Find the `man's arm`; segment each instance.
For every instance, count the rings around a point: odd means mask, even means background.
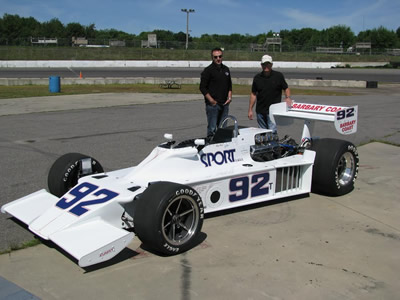
[[[232,92],[233,91],[229,90],[227,99],[225,103],[223,104],[226,105],[232,102]]]
[[[217,101],[213,99],[213,98],[210,94],[208,88],[211,77],[210,72],[206,69],[201,73],[200,90],[201,92],[210,104],[214,106],[215,105],[217,104]]]
[[[255,95],[252,91],[250,95],[249,104],[248,117],[251,121],[253,118],[253,108],[256,102],[256,93]]]
[[[285,100],[288,106],[292,106],[292,104],[291,93],[290,88],[288,88],[284,90],[285,96]]]
[[[205,97],[213,107],[214,106],[217,104],[217,101],[213,99],[213,97],[208,93],[204,95]]]
[[[229,90],[227,99],[224,104],[225,105],[230,104],[228,103],[232,102],[232,82],[229,68],[228,67],[229,77]]]

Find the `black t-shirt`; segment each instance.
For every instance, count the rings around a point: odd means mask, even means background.
[[[222,104],[226,102],[228,96],[228,92],[232,90],[232,83],[231,78],[230,71],[228,67],[222,64],[219,67],[216,63],[212,63],[207,67],[205,68],[201,74],[200,91],[205,96],[208,92],[218,103]],[[206,103],[209,101],[205,99]]]
[[[252,93],[257,95],[257,99],[256,106],[256,113],[268,113],[269,108],[271,104],[278,103],[282,101],[282,90],[287,90],[288,86],[284,77],[283,74],[277,71],[271,70],[270,75],[263,72],[259,73],[254,77],[252,87]]]

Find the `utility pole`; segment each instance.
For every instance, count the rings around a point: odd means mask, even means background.
[[[187,14],[186,35],[186,51],[188,48],[188,44],[189,28],[189,13],[193,13],[196,11],[193,9],[181,9],[181,11],[186,13]]]

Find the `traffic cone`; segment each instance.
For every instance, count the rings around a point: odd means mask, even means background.
[[[79,77],[80,78],[82,79],[83,78],[82,73],[81,71]]]

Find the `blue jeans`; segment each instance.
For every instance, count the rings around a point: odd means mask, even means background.
[[[263,114],[257,113],[257,121],[260,128],[269,129],[273,131],[271,132],[275,135],[277,135],[277,128],[276,124],[272,122],[269,116],[269,114]]]
[[[206,104],[206,112],[208,125],[207,128],[207,137],[214,135],[217,129],[220,125],[223,120],[225,119],[229,112],[229,105],[223,105],[217,104],[214,106]]]

